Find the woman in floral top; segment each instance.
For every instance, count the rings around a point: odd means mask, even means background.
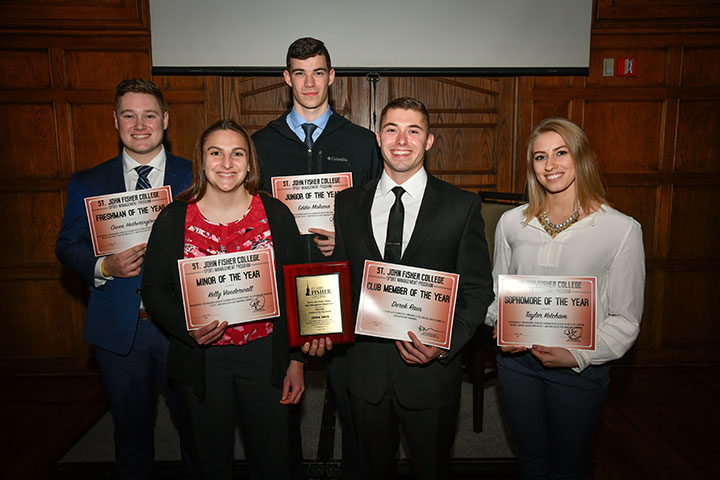
[[[171,341],[168,362],[168,374],[191,428],[195,466],[200,478],[232,478],[234,430],[236,417],[239,422],[249,469],[253,476],[270,479],[289,478],[288,405],[298,403],[304,390],[303,368],[300,352],[290,354],[287,342],[282,265],[302,262],[300,236],[292,214],[281,202],[257,191],[259,168],[256,154],[249,134],[233,121],[223,120],[215,123],[202,134],[196,149],[193,184],[158,216],[147,246],[142,291],[143,300],[153,319],[170,334]],[[276,318],[237,324],[239,319],[217,319],[202,328],[188,332],[185,321],[177,260],[234,252],[269,248],[274,250],[281,315]]]

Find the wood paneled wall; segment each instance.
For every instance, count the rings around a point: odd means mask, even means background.
[[[390,98],[413,94],[427,104],[437,139],[427,163],[431,172],[467,190],[523,191],[525,141],[533,125],[547,115],[567,116],[585,128],[599,156],[613,204],[640,221],[644,230],[648,272],[645,313],[639,342],[625,361],[640,363],[683,363],[716,362],[720,329],[713,313],[714,287],[720,283],[717,224],[710,217],[712,203],[720,194],[720,5],[701,0],[595,0],[589,77],[457,78],[381,77],[374,94],[365,78],[338,78],[332,92],[335,109],[360,125],[371,126],[373,118]],[[0,4],[0,130],[6,134],[0,145],[0,194],[10,232],[2,236],[4,257],[0,265],[0,311],[5,327],[0,346],[0,372],[65,372],[82,370],[90,366],[90,348],[81,340],[87,289],[55,260],[53,251],[63,212],[68,180],[72,172],[98,164],[119,152],[112,118],[114,86],[122,79],[135,76],[150,77],[151,57],[147,0],[84,2],[6,0]],[[259,129],[289,106],[289,91],[280,77],[156,77],[170,104],[169,136],[175,153],[190,158],[198,132],[220,116],[233,116],[251,130]],[[636,57],[635,77],[602,77],[603,58]]]
[[[1,236],[3,259],[0,265],[0,311],[5,333],[0,340],[0,372],[41,372],[74,371],[88,368],[90,349],[82,340],[87,289],[74,275],[60,266],[54,255],[54,244],[62,220],[69,178],[73,172],[93,166],[118,154],[119,146],[112,115],[115,85],[124,78],[150,77],[151,59],[147,0],[120,0],[100,2],[18,1],[7,0],[0,4],[0,128],[4,133],[0,148],[0,197],[9,231]],[[175,153],[191,157],[195,139],[206,123],[217,117],[217,79],[202,77],[154,78],[163,89],[170,106],[170,139]]]

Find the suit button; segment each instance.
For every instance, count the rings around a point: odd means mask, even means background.
[[[138,295],[141,295],[141,290],[142,289],[138,288],[137,287],[136,292]]]

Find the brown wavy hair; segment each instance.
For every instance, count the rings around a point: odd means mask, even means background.
[[[546,196],[545,190],[537,179],[533,165],[533,145],[540,135],[550,132],[556,133],[562,137],[574,160],[576,173],[576,187],[577,203],[584,211],[590,211],[598,208],[603,204],[608,204],[597,158],[584,131],[576,124],[566,118],[552,117],[543,120],[534,128],[527,142],[526,163],[526,186],[528,194],[528,207],[525,211],[525,220],[529,221],[541,213],[544,208]]]
[[[194,158],[194,170],[193,181],[190,187],[181,194],[177,196],[176,200],[183,201],[189,203],[194,203],[202,199],[206,192],[207,188],[207,179],[205,173],[205,160],[203,152],[207,142],[209,135],[217,131],[227,130],[236,132],[243,136],[248,145],[248,164],[249,170],[243,186],[251,195],[255,195],[258,191],[260,176],[258,157],[250,135],[245,129],[233,120],[224,119],[216,122],[209,126],[201,135],[195,147]]]

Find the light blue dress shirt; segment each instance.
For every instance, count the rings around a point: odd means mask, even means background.
[[[314,143],[317,139],[325,128],[329,119],[333,112],[329,107],[326,112],[318,118],[312,122],[308,122],[293,108],[286,118],[287,123],[291,130],[297,135],[300,140],[304,142],[305,138],[305,133],[301,126],[303,123],[312,123],[317,126],[312,135]]]

